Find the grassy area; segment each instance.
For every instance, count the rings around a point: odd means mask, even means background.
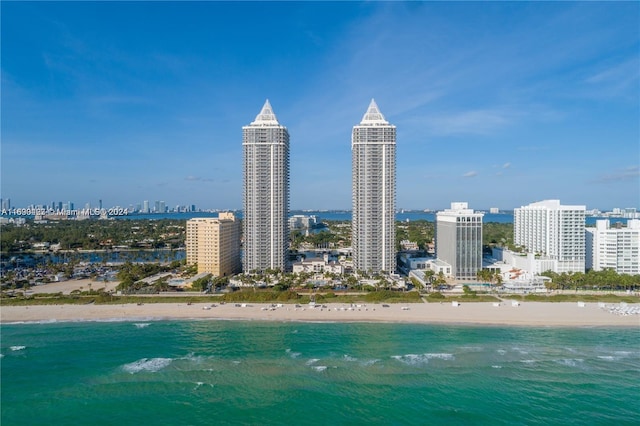
[[[430,303],[436,303],[453,301],[466,302],[498,302],[499,300],[497,297],[490,295],[470,293],[466,294],[447,295],[437,292],[431,293],[424,298]]]
[[[622,302],[631,303],[640,303],[640,297],[628,295],[622,296],[607,293],[599,294],[566,294],[544,295],[533,294],[525,295],[506,295],[502,294],[497,296],[482,294],[472,295],[474,294],[466,294],[446,295],[437,292],[428,294],[425,298],[429,303],[449,302],[454,300],[462,302],[497,302],[501,299],[534,302],[591,302],[618,303]]]
[[[0,306],[50,305],[71,304],[124,304],[143,303],[147,304],[154,303],[218,303],[222,302],[231,303],[293,303],[306,304],[310,302],[311,297],[307,295],[301,295],[295,292],[288,291],[252,290],[243,290],[218,296],[198,294],[179,296],[165,296],[161,294],[146,296],[126,295],[116,296],[105,293],[85,292],[75,295],[47,294],[38,294],[25,297],[1,297]],[[319,303],[353,303],[357,302],[370,303],[420,303],[421,299],[417,292],[410,292],[404,293],[388,291],[380,291],[359,295],[342,295],[338,296],[333,293],[315,295],[315,301]]]
[[[353,303],[357,302],[366,303],[421,303],[422,301],[418,292],[399,292],[384,290],[357,295],[336,295],[333,293],[329,293],[322,295],[316,295],[316,302],[325,303]]]
[[[507,299],[534,302],[576,302],[580,301],[587,302],[595,302],[618,303],[622,302],[631,303],[640,303],[640,296],[622,296],[603,293],[605,294],[565,294],[543,295],[529,294],[531,295],[519,295],[505,296]]]
[[[186,294],[182,296],[168,296],[160,294],[148,296],[127,295],[116,296],[100,292],[84,292],[80,294],[68,295],[63,295],[59,293],[11,297],[4,295],[0,299],[0,306],[54,305],[71,304],[99,304],[204,303],[292,303],[306,304],[310,302],[311,297],[290,291],[252,290],[242,290],[236,292],[219,295]],[[384,290],[357,295],[342,295],[333,293],[319,294],[314,296],[316,303],[420,303],[424,300],[417,291],[405,292],[386,291]],[[532,295],[500,295],[504,299],[533,302],[573,302],[640,303],[640,296],[620,296],[612,294],[589,295],[569,294],[543,295]],[[496,302],[501,300],[492,295],[470,293],[466,294],[446,295],[436,292],[423,297],[427,302],[432,303],[448,302],[453,300],[461,302]]]

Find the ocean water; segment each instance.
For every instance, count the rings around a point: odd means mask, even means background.
[[[210,425],[229,424],[412,425],[517,424],[526,425],[636,425],[640,416],[640,329],[484,327],[362,323],[293,323],[206,320],[19,324],[1,325],[1,425]]]
[[[204,212],[192,212],[190,213],[139,214],[135,214],[113,217],[116,219],[171,219],[186,220],[198,217],[218,217],[218,213]],[[295,210],[290,212],[291,215],[297,214],[310,215],[315,215],[319,222],[326,221],[351,221],[351,211],[306,211]],[[397,212],[395,216],[396,220],[401,222],[423,220],[435,222],[436,214],[432,212],[410,211],[405,211],[401,212]],[[483,223],[493,222],[498,223],[513,223],[514,217],[512,212],[506,212],[497,214],[485,213],[483,217]],[[612,225],[619,222],[626,226],[628,218],[612,217],[608,218]],[[594,226],[597,220],[602,218],[589,216],[585,218],[585,224],[589,226]],[[235,216],[242,219],[243,215],[242,211],[234,211]]]

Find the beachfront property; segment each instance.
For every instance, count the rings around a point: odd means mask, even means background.
[[[437,213],[435,231],[436,257],[450,265],[453,278],[457,280],[469,281],[477,279],[477,272],[482,269],[482,225],[483,213],[474,211],[468,208],[468,202],[453,202],[450,209],[446,209]]]
[[[186,258],[187,264],[197,264],[199,273],[209,273],[215,276],[229,276],[240,272],[242,268],[240,250],[241,228],[240,221],[231,213],[221,212],[217,218],[196,218],[186,221]]]
[[[585,272],[585,216],[586,206],[580,205],[561,205],[559,200],[544,200],[514,209],[514,243],[522,247],[529,253],[533,253],[541,258],[545,258],[555,261],[551,270],[557,273],[568,272]]]
[[[328,253],[324,253],[322,258],[313,258],[293,263],[293,273],[303,273],[301,272],[320,274],[329,273],[342,275],[345,271],[345,266],[340,263],[337,259],[331,257]]]
[[[395,225],[396,155],[396,127],[388,122],[372,98],[369,106],[360,123],[352,128],[352,241],[354,270],[369,273],[396,272]]]
[[[243,200],[244,216],[243,221],[244,251],[243,272],[271,269],[289,270],[288,250],[289,244],[289,162],[290,158],[288,129],[279,123],[268,100],[251,124],[243,127]]]
[[[534,275],[538,275],[546,271],[552,271],[556,270],[558,261],[547,256],[541,256],[530,253],[516,252],[504,247],[492,247],[492,258],[486,258],[484,268],[491,270],[504,272],[513,269],[525,271]]]
[[[450,264],[434,257],[412,257],[406,254],[401,254],[400,259],[406,270],[410,271],[419,270],[423,271],[428,270],[434,271],[435,275],[441,273],[448,278],[452,275],[452,268]]]
[[[427,271],[433,271],[436,277],[441,274],[447,278],[451,277],[452,271],[451,265],[439,259],[432,257],[411,257],[406,254],[400,254],[400,261],[404,267],[408,277],[417,279],[423,286],[427,286],[433,284],[426,274]]]
[[[609,268],[621,274],[640,275],[640,219],[628,219],[626,227],[611,227],[609,219],[595,221],[597,226],[585,228],[586,234],[586,269],[590,270],[599,271]]]

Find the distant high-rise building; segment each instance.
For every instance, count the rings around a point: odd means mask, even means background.
[[[561,205],[559,200],[544,200],[514,209],[514,243],[525,248],[529,252],[546,257],[557,262],[554,272],[560,273],[565,272],[585,272],[585,218],[586,206],[579,206]]]
[[[2,199],[2,204],[1,206],[2,210],[10,210],[11,208],[11,202],[9,198],[5,199]]]
[[[289,212],[289,134],[287,128],[279,124],[268,99],[254,121],[249,125],[243,127],[243,171],[244,185],[243,198],[244,216],[243,221],[244,243],[244,259],[243,270],[247,272],[258,270],[272,269],[289,270],[288,254],[289,236],[288,218]]]
[[[242,269],[240,251],[241,227],[239,222],[232,213],[220,213],[218,218],[195,218],[187,221],[186,230],[186,246],[187,264],[197,263],[199,273],[210,273],[216,276],[227,276],[239,273]]]
[[[143,203],[143,208],[142,212],[145,213],[150,213],[149,201],[148,200],[144,200]]]
[[[595,271],[600,271],[609,268],[614,270],[618,273],[623,274],[635,275],[640,274],[640,220],[637,219],[627,220],[627,227],[611,228],[609,220],[597,220],[595,227],[586,228],[586,269],[591,269]]]
[[[396,127],[388,123],[373,99],[359,124],[353,127],[352,136],[352,232],[353,264],[355,270],[368,273],[395,272],[396,266],[395,225],[396,157]]]
[[[294,215],[289,218],[289,226],[290,230],[294,230],[309,229],[313,227],[317,224],[317,219],[315,215]]]
[[[458,280],[476,280],[478,271],[482,270],[482,222],[483,214],[468,208],[468,202],[455,202],[451,204],[451,208],[437,213],[436,218],[436,224],[435,245],[437,258],[451,265],[453,277]]]

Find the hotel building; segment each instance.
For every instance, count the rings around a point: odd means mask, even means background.
[[[186,250],[187,264],[197,264],[199,273],[210,273],[216,276],[228,276],[241,272],[240,242],[241,232],[240,223],[232,213],[220,213],[218,218],[196,218],[188,220],[186,226]]]
[[[374,100],[372,100],[360,124],[353,127],[352,138],[352,227],[353,262],[354,270],[369,273],[378,273],[382,271],[393,273],[396,269],[395,228],[396,155],[396,127],[388,122],[378,108]]]
[[[640,274],[640,219],[627,220],[627,227],[616,227],[612,228],[609,220],[597,220],[595,227],[586,228],[586,269],[591,269],[595,271],[600,271],[608,268],[612,269],[621,274],[628,274],[633,275]]]
[[[280,125],[268,100],[254,121],[249,125],[243,127],[243,165],[244,175],[243,198],[244,216],[243,220],[244,252],[243,271],[247,272],[271,269],[289,270],[288,252],[289,240],[289,135],[286,127]]]
[[[478,271],[482,269],[482,225],[483,213],[476,212],[468,208],[468,202],[453,202],[450,209],[436,213],[436,231],[435,238],[437,259],[451,265],[452,276],[457,280],[476,280]]]
[[[579,206],[561,205],[559,200],[545,200],[514,209],[514,243],[525,248],[526,251],[551,260],[555,260],[555,267],[553,271],[558,273],[567,272],[585,272],[585,218],[586,206]]]

